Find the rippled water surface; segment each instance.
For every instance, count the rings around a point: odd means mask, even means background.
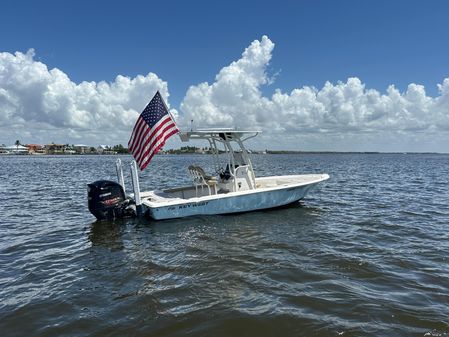
[[[302,203],[288,208],[235,215],[200,217],[158,222],[131,219],[113,222],[96,222],[87,209],[86,183],[105,178],[115,179],[115,156],[0,156],[0,336],[362,336],[449,336],[449,155],[349,154],[306,154],[302,155],[255,155],[252,160],[259,175],[329,172],[331,179],[317,187]],[[186,167],[190,164],[200,164],[210,170],[209,156],[156,156],[141,178],[141,189],[187,183]]]

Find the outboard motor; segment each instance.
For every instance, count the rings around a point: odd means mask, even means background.
[[[87,185],[88,195],[88,207],[91,213],[99,220],[121,218],[135,216],[136,212],[135,206],[131,199],[126,199],[122,186],[116,182],[104,180],[99,180]]]

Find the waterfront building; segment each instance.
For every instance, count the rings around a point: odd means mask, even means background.
[[[46,144],[45,147],[45,152],[48,154],[64,154],[64,152],[66,145],[64,144],[58,144],[53,143],[49,144]]]
[[[84,154],[89,153],[91,152],[90,147],[90,146],[82,144],[77,144],[75,145],[74,146],[74,150],[75,150],[77,154]]]
[[[11,154],[19,154],[21,155],[28,154],[28,148],[24,146],[20,145],[13,145],[6,147],[6,150]]]
[[[45,154],[46,152],[43,146],[39,144],[28,144],[26,145],[29,154]]]
[[[7,149],[6,145],[4,144],[0,144],[0,154],[8,154],[9,152]]]

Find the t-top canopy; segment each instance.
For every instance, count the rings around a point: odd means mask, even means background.
[[[192,139],[214,139],[219,141],[246,140],[253,137],[257,136],[261,131],[238,130],[231,128],[216,128],[212,129],[198,129],[194,131],[182,131],[178,134],[183,142],[187,142]]]

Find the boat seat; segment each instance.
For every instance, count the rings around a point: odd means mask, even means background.
[[[217,180],[215,177],[206,175],[204,170],[200,166],[194,165],[190,165],[188,168],[189,175],[190,175],[192,179],[195,186],[196,195],[198,198],[198,187],[201,187],[201,191],[203,191],[204,186],[206,186],[210,196],[212,193],[211,187],[213,187],[214,193],[215,194],[216,194],[216,190]]]

